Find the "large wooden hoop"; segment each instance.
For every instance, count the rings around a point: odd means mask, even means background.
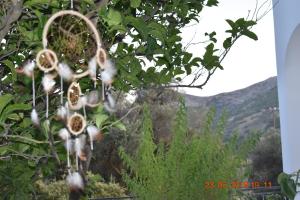
[[[100,35],[97,29],[90,19],[85,16],[82,14],[76,11],[70,10],[64,10],[56,13],[50,17],[45,26],[43,32],[43,36],[42,41],[43,39],[43,45],[44,49],[46,49],[48,45],[47,34],[48,36],[49,29],[51,25],[54,21],[57,18],[66,15],[72,15],[78,17],[83,20],[85,21],[88,26],[92,31],[94,35],[94,40],[95,38],[97,45],[97,47],[96,56],[99,51],[100,48],[101,50],[102,42],[100,36]],[[78,74],[75,73],[74,75],[74,79],[79,79],[88,75],[89,75],[89,71],[87,70],[83,72]]]

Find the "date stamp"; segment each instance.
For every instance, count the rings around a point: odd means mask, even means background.
[[[222,181],[206,181],[204,187],[204,188],[208,190],[209,189],[240,189],[259,188],[271,188],[272,186],[272,182],[270,181],[255,181],[251,182],[247,181],[239,182],[241,181],[234,181],[230,182]]]

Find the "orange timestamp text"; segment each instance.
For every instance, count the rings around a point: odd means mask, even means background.
[[[272,187],[272,182],[270,181],[255,181],[249,182],[251,181],[245,181],[241,182],[237,181],[228,182],[222,181],[206,181],[204,186],[206,190],[207,189],[239,189],[256,188],[260,188],[265,187],[263,188],[268,188]]]

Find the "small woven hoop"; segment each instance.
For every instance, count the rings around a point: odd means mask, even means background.
[[[40,51],[39,51],[36,57],[36,61],[37,65],[41,71],[45,72],[46,73],[51,72],[49,71],[57,70],[58,60],[57,56],[54,51],[53,51],[49,49],[44,49]],[[43,55],[48,56],[46,57],[50,56],[50,58],[48,58],[49,63],[50,61],[51,67],[49,68],[44,67],[40,61],[40,59],[41,59]],[[52,64],[52,58],[54,59]]]
[[[69,108],[72,110],[79,110],[82,106],[81,107],[79,100],[80,102],[80,98],[82,94],[81,88],[79,84],[80,83],[74,82],[72,82],[69,87],[68,89],[67,96]],[[73,91],[72,90],[73,87],[76,87],[78,90],[78,95],[77,104],[75,105],[72,104],[72,98],[71,96]]]
[[[91,20],[82,14],[76,11],[72,10],[64,10],[56,13],[52,16],[50,17],[45,26],[43,32],[43,46],[46,50],[48,43],[47,36],[51,25],[54,21],[57,18],[66,15],[72,15],[80,18],[85,21],[88,26],[92,31],[94,33],[94,37],[96,41],[97,45],[97,49],[96,53],[97,55],[100,48],[101,50],[101,45],[102,45],[99,32]],[[89,75],[89,71],[87,70],[81,73],[75,74],[74,75],[74,79],[79,79],[88,75]]]
[[[67,124],[68,128],[71,133],[72,134],[76,136],[82,133],[84,130],[86,126],[86,121],[82,115],[77,113],[74,113],[68,120]],[[79,122],[75,120],[79,120],[81,124],[81,126],[78,130],[74,130],[74,123],[78,123]]]

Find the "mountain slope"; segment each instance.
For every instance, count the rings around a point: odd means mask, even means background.
[[[194,128],[199,128],[204,117],[203,110],[207,111],[211,107],[215,107],[217,111],[219,115],[224,109],[227,113],[228,117],[228,124],[226,134],[228,134],[235,130],[239,131],[242,135],[247,134],[254,130],[266,131],[272,127],[274,127],[274,118],[275,120],[275,127],[278,128],[278,105],[277,90],[276,77],[272,77],[264,81],[255,84],[246,88],[230,92],[208,97],[201,97],[190,95],[185,95],[186,103],[188,110],[190,126]]]

